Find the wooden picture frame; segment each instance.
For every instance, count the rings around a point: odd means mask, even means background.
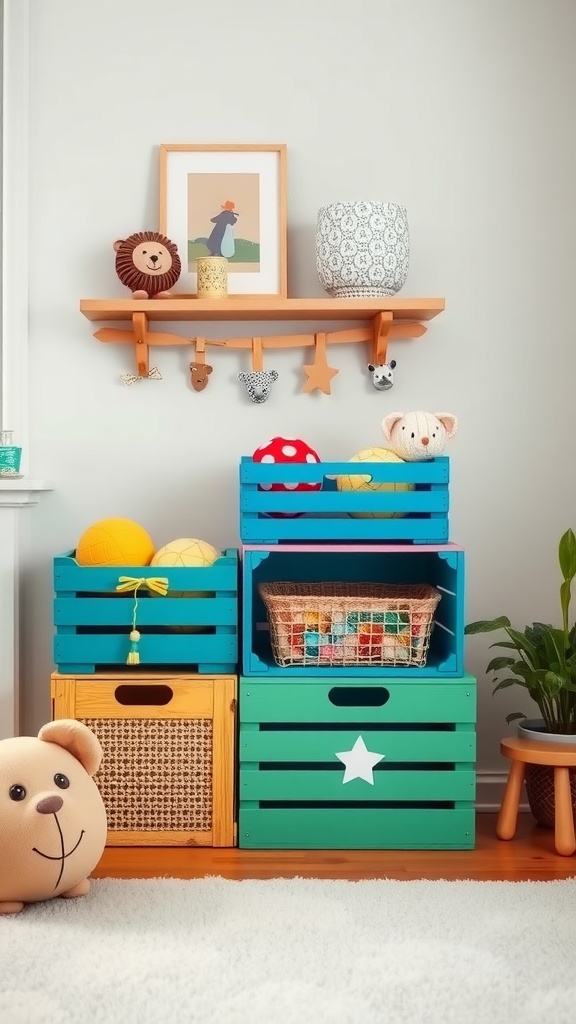
[[[195,261],[201,255],[225,256],[229,259],[228,290],[230,296],[287,296],[286,148],[285,144],[161,144],[160,149],[160,197],[159,230],[176,243],[183,264],[178,290],[193,295],[197,291]]]

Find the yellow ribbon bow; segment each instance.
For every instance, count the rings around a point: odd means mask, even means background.
[[[162,596],[166,596],[168,589],[168,579],[163,577],[140,577],[120,576],[116,590],[120,592],[134,592],[134,603],[132,619],[132,629],[129,635],[130,643],[130,650],[128,654],[126,664],[131,665],[136,665],[140,663],[140,657],[137,644],[142,636],[136,627],[136,619],[138,604],[138,591],[142,586]]]
[[[162,577],[137,578],[128,576],[119,576],[119,583],[116,587],[116,590],[122,592],[134,591],[136,593],[141,586],[146,586],[146,588],[163,596],[167,595],[169,579]]]

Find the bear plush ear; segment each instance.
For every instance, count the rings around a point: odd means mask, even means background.
[[[125,240],[121,239],[122,240],[116,240],[113,244],[113,251],[118,252],[121,247],[124,243]]]
[[[274,370],[270,371],[269,372],[269,377],[270,381],[274,382],[277,381],[278,377],[278,372]]]
[[[458,426],[458,421],[456,416],[452,414],[443,412],[439,412],[434,414],[444,427],[448,438],[452,438],[456,433]]]
[[[95,734],[81,722],[68,719],[63,719],[48,723],[41,728],[37,738],[58,745],[70,752],[83,766],[89,775],[93,776],[100,766],[103,754],[101,746]]]
[[[404,413],[398,412],[394,412],[385,417],[382,422],[382,429],[386,439],[391,442],[391,433],[396,423],[404,417]]]

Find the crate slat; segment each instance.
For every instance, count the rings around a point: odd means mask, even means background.
[[[475,809],[471,806],[453,809],[385,809],[373,810],[361,808],[339,809],[268,809],[248,808],[242,813],[239,830],[239,845],[244,848],[263,849],[458,849],[473,849],[475,839]]]
[[[301,492],[291,491],[285,493],[277,492],[264,492],[264,502],[260,491],[250,491],[241,496],[241,510],[246,513],[262,513],[264,503],[266,512],[300,512],[320,514],[325,513],[342,513],[342,492],[336,491]],[[448,510],[448,493],[441,491],[405,491],[386,494],[387,509],[391,512],[419,513],[430,512],[443,512]],[[346,512],[377,512],[382,510],[382,493],[346,493]]]
[[[64,591],[75,593],[115,593],[120,576],[124,575],[136,578],[161,577],[167,578],[169,590],[180,592],[187,591],[236,592],[238,583],[238,556],[223,556],[211,566],[199,568],[168,568],[153,566],[129,566],[95,567],[78,565],[71,551],[54,558],[53,578],[55,592]]]
[[[139,645],[140,665],[193,665],[197,663],[225,663],[231,665],[235,663],[237,642],[235,635],[222,635],[184,634],[171,636],[167,635],[142,636]],[[82,635],[73,634],[56,636],[54,642],[55,661],[58,666],[77,663],[126,666],[126,659],[129,649],[128,635]]]
[[[341,475],[370,475],[376,483],[397,482],[411,482],[418,485],[449,483],[449,456],[439,456],[423,461],[398,463],[335,461],[322,461],[318,463],[272,463],[254,462],[251,457],[243,456],[240,462],[240,484],[255,484],[278,482],[296,482],[321,483],[328,488],[336,488],[335,481],[329,478]]]
[[[138,598],[137,622],[139,626],[166,626],[189,625],[208,626],[225,625],[236,626],[238,613],[237,602],[230,598],[200,598],[192,599],[167,597],[147,598]],[[133,597],[111,600],[112,594],[101,598],[92,597],[83,599],[73,598],[56,598],[54,602],[54,625],[59,626],[130,626],[133,606]]]
[[[324,680],[309,675],[296,681],[266,683],[245,677],[241,678],[242,723],[265,723],[348,723],[352,722],[371,723],[394,722],[433,723],[474,723],[476,716],[476,686],[473,677],[466,675],[463,679],[439,682],[434,676],[412,682],[403,682],[381,677],[379,681],[360,681],[356,678]],[[375,700],[374,693],[382,700],[389,696],[385,703],[370,706],[366,701]],[[357,694],[357,702],[338,706],[334,701],[346,699],[354,702]]]
[[[242,541],[246,544],[266,544],[295,543],[304,541],[322,543],[328,541],[340,544],[353,541],[378,543],[385,541],[443,544],[448,541],[448,521],[441,518],[432,520],[399,518],[383,520],[376,519],[306,518],[304,526],[302,519],[291,519],[249,518],[243,518],[241,533]],[[386,529],[381,525],[386,522]]]
[[[240,757],[243,762],[281,762],[285,761],[326,762],[333,759],[335,750],[349,750],[357,738],[358,730],[332,729],[323,732],[304,730],[296,728],[261,732],[259,725],[245,724],[240,728],[239,749]],[[476,755],[476,736],[471,722],[468,732],[430,731],[401,730],[372,729],[363,733],[366,742],[378,749],[386,749],[387,758],[397,763],[417,761],[422,762],[474,762]]]
[[[356,779],[342,785],[342,771],[302,770],[260,770],[245,768],[240,772],[239,800],[260,801],[403,801],[471,801],[475,794],[475,773],[471,770],[439,771],[388,771],[375,769],[373,775],[373,785],[368,785],[362,780]],[[370,738],[370,749],[382,749],[386,745],[378,745]]]

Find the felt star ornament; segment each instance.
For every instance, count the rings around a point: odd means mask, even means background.
[[[342,782],[345,784],[357,778],[362,779],[372,785],[374,784],[373,773],[373,767],[382,760],[384,759],[385,755],[380,753],[372,752],[367,749],[362,736],[359,736],[351,750],[343,752],[336,753],[336,755],[346,766]]]
[[[316,336],[315,355],[314,364],[304,364],[303,369],[307,377],[303,387],[304,392],[310,392],[314,390],[319,390],[326,394],[331,395],[331,379],[337,375],[338,370],[329,367],[327,363],[326,350],[326,337],[325,333],[319,333]]]

